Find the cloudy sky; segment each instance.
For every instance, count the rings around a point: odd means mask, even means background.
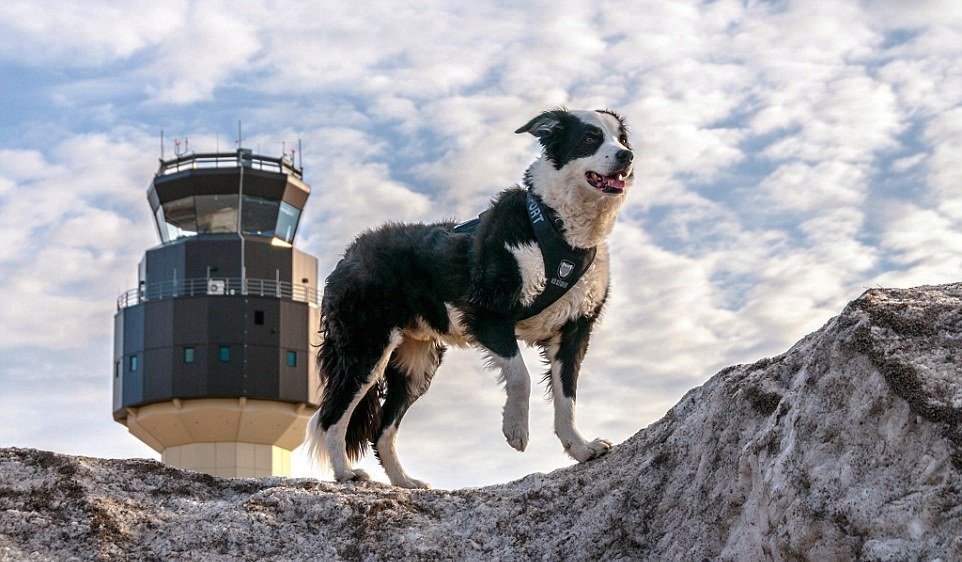
[[[296,244],[317,257],[324,277],[356,232],[384,221],[473,217],[493,194],[517,181],[537,150],[532,138],[511,133],[539,111],[555,106],[617,109],[629,120],[637,153],[636,180],[612,237],[613,291],[605,320],[594,336],[579,388],[579,422],[584,435],[622,441],[658,418],[688,390],[727,365],[778,354],[821,325],[866,288],[962,281],[962,3],[949,1],[797,2],[493,2],[329,3],[169,1],[134,10],[120,2],[4,0],[0,13],[0,443],[106,457],[157,456],[110,419],[112,322],[117,294],[135,285],[137,264],[146,248],[158,243],[144,193],[159,158],[159,136],[190,138],[194,150],[231,149],[240,118],[248,148],[279,155],[283,144],[302,139],[306,179],[314,187]],[[570,464],[552,433],[550,407],[534,392],[529,450],[519,454],[505,443],[500,430],[501,392],[476,351],[452,351],[430,390],[406,417],[398,448],[409,473],[443,487],[488,484]],[[535,353],[527,353],[530,370],[541,374]],[[297,474],[310,473],[297,455]]]

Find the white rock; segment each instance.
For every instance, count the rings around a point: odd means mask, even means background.
[[[687,395],[664,418],[639,432],[602,459],[506,484],[479,489],[408,491],[371,483],[345,486],[307,479],[219,479],[144,460],[100,460],[22,449],[0,449],[0,560],[91,560],[165,559],[198,560],[705,560],[854,560],[962,560],[962,284],[904,290],[872,290],[848,306],[842,314],[780,356],[726,369]]]

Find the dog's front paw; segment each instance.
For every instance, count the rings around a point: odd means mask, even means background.
[[[430,484],[424,481],[408,477],[403,479],[396,482],[392,482],[393,485],[398,487],[412,489],[429,489],[431,488]]]
[[[528,440],[528,418],[526,409],[519,408],[509,403],[505,408],[502,427],[504,436],[505,436],[510,446],[519,451],[523,452],[527,446]]]
[[[613,445],[609,440],[597,438],[593,441],[572,445],[566,451],[570,456],[581,463],[584,463],[590,460],[601,457],[609,453]]]
[[[365,471],[361,469],[349,469],[339,473],[335,473],[335,480],[338,482],[352,482],[368,481],[371,479],[369,474]]]

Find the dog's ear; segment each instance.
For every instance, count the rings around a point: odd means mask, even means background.
[[[561,123],[563,118],[567,111],[559,109],[559,110],[546,111],[532,119],[523,126],[515,131],[516,134],[529,133],[539,138],[546,136],[555,130]]]

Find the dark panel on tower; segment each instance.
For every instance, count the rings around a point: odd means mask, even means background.
[[[123,398],[124,378],[123,374],[124,364],[124,325],[125,311],[121,308],[114,318],[113,371],[113,390],[112,411],[116,412],[122,408],[123,402]]]
[[[145,296],[150,300],[164,295],[168,289],[172,288],[175,279],[183,279],[185,268],[185,245],[181,243],[173,243],[152,249],[146,253],[146,278],[141,280],[147,289]]]
[[[171,360],[170,347],[148,349],[144,350],[144,361],[143,378],[144,384],[143,401],[147,403],[168,400],[172,397]]]
[[[192,344],[175,347],[172,351],[172,368],[173,372],[172,389],[173,396],[181,399],[200,398],[208,395],[208,370],[207,365],[210,358],[209,351],[205,342],[190,342]],[[190,348],[192,362],[187,363],[185,357],[185,348]]]
[[[241,246],[240,240],[236,234],[216,234],[186,239],[184,244],[185,250],[186,262],[183,275],[188,279],[225,278],[239,278],[241,274],[241,264],[240,260]],[[206,292],[206,285],[202,291]]]
[[[174,342],[174,305],[176,301],[172,299],[150,301],[144,304],[145,323],[143,329],[144,346],[146,349],[169,348]]]
[[[180,298],[172,300],[173,308],[173,331],[172,344],[178,346],[204,345],[209,339],[209,331],[208,320],[211,316],[209,309],[210,298],[205,295],[191,298]]]
[[[123,348],[120,356],[122,384],[122,403],[116,412],[126,406],[143,402],[143,370],[141,364],[143,359],[144,341],[144,309],[143,304],[122,310],[123,334]]]
[[[252,240],[247,243],[246,252],[247,259],[246,264],[248,277],[268,282],[276,280],[279,275],[279,281],[290,283],[292,279],[292,251],[279,251],[268,242],[260,240]],[[252,290],[257,291],[261,287],[255,284]]]
[[[308,377],[310,342],[308,335],[311,331],[309,323],[309,307],[301,303],[289,302],[282,302],[280,307],[281,313],[280,323],[293,328],[283,332],[280,343],[281,354],[278,360],[280,375],[279,394],[283,399],[292,401],[309,402],[309,384]],[[290,366],[287,353],[291,351],[295,353],[294,360],[295,366]]]
[[[278,371],[276,359],[277,355],[277,348],[259,345],[248,345],[245,349],[245,395],[250,397],[263,398],[278,398]]]

